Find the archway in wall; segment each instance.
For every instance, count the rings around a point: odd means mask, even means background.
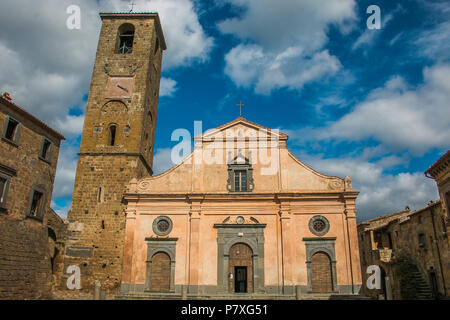
[[[253,280],[253,252],[251,248],[246,244],[242,243],[236,243],[230,248],[229,253],[229,266],[228,270],[229,278],[229,293],[252,293],[254,285]]]
[[[333,291],[332,266],[330,257],[325,253],[320,251],[314,254],[311,259],[311,276],[312,292],[324,292],[328,293]]]
[[[171,260],[168,254],[163,252],[159,252],[152,256],[151,264],[150,285],[150,291],[155,292],[169,292],[170,288],[171,272]]]

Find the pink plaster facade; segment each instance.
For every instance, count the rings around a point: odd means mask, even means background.
[[[324,175],[314,170],[296,158],[286,147],[288,136],[275,130],[268,129],[240,117],[233,121],[194,138],[194,151],[180,163],[162,174],[139,180],[132,180],[124,197],[126,204],[126,225],[122,280],[122,292],[136,292],[149,291],[148,287],[150,252],[148,244],[152,242],[152,247],[174,241],[173,269],[170,292],[187,292],[193,294],[222,294],[231,293],[221,277],[225,272],[229,252],[220,252],[220,245],[234,237],[233,243],[251,243],[261,251],[252,259],[263,268],[258,271],[255,264],[255,293],[284,295],[303,294],[311,293],[311,272],[307,270],[311,254],[318,251],[327,252],[333,265],[333,293],[357,294],[361,286],[360,260],[357,237],[355,199],[359,193],[352,188],[350,179]],[[240,155],[250,160],[253,171],[254,189],[249,192],[231,192],[227,189],[228,163],[238,160]],[[309,226],[311,218],[318,215],[325,217],[329,223],[328,233],[319,236],[313,233]],[[168,235],[160,236],[155,233],[153,225],[155,219],[161,216],[169,217],[173,227]],[[264,237],[248,237],[249,231],[260,226]],[[218,233],[220,228],[228,232],[225,240],[219,237]],[[239,226],[235,219],[239,216],[244,217],[244,222]],[[328,251],[319,249],[322,243],[327,243]],[[308,242],[313,250],[308,253],[307,246]]]

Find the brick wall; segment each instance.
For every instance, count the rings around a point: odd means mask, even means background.
[[[51,293],[52,279],[47,241],[47,231],[45,227],[34,221],[21,221],[9,219],[5,217],[0,217],[0,299],[48,299],[52,297]]]

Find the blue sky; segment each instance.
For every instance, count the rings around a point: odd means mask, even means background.
[[[434,182],[422,173],[450,147],[450,5],[449,1],[376,1],[326,0],[308,1],[228,0],[222,1],[160,0],[146,1],[136,1],[136,11],[159,11],[168,47],[163,59],[163,75],[156,130],[155,172],[159,173],[172,166],[169,150],[178,143],[171,140],[171,133],[178,128],[185,128],[192,132],[194,121],[202,120],[204,130],[229,122],[239,116],[239,108],[235,106],[241,99],[244,104],[243,117],[271,128],[278,128],[289,135],[288,146],[301,161],[324,173],[352,178],[354,188],[361,191],[357,204],[359,221],[401,210],[407,205],[416,210],[438,197]],[[16,102],[66,135],[61,152],[52,205],[63,217],[69,208],[84,113],[100,26],[99,11],[123,11],[129,9],[127,1],[57,1],[6,0],[0,17],[0,89],[11,93]],[[81,7],[81,30],[65,29],[66,9],[71,3]],[[365,22],[371,15],[365,12],[370,5],[378,5],[381,10],[381,30],[369,30]],[[39,34],[49,34],[48,38],[38,42]]]

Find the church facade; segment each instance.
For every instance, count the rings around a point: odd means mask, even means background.
[[[324,175],[314,170],[296,158],[286,147],[287,135],[240,118],[195,137],[193,152],[178,165],[159,175],[131,181],[124,196],[126,207],[126,222],[121,293],[156,293],[191,294],[201,296],[219,296],[240,293],[271,295],[357,294],[361,286],[361,276],[356,227],[355,202],[358,192],[352,188],[350,179]]]
[[[358,192],[352,189],[350,178],[328,176],[317,172],[296,158],[286,147],[287,135],[251,122],[241,117],[229,123],[195,137],[192,154],[167,172],[153,176],[153,156],[162,58],[166,45],[158,13],[101,13],[102,24],[87,105],[68,227],[68,234],[57,289],[66,297],[88,296],[93,294],[98,285],[109,295],[157,294],[201,296],[219,296],[239,293],[284,296],[313,293],[334,294],[351,294],[360,291],[361,276],[356,227],[355,202]],[[68,271],[75,265],[79,271],[80,286],[75,290],[67,285],[76,276]]]

